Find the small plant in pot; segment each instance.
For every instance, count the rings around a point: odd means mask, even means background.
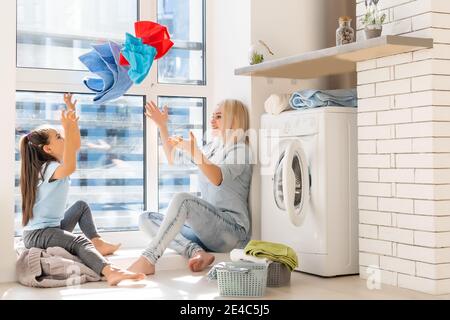
[[[366,13],[360,20],[364,28],[366,39],[369,39],[381,36],[382,30],[382,26],[386,18],[386,13],[381,14],[378,9],[377,5],[380,0],[365,0],[366,9]]]

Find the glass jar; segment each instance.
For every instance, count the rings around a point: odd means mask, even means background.
[[[355,32],[353,28],[351,27],[351,23],[352,19],[348,16],[344,16],[339,18],[339,27],[336,31],[336,44],[337,46],[346,44],[354,42],[355,38]]]

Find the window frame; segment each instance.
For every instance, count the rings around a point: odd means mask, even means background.
[[[126,94],[143,96],[145,101],[158,101],[158,96],[167,97],[203,98],[205,102],[204,111],[204,133],[208,125],[206,116],[213,110],[209,101],[213,101],[214,93],[212,70],[211,66],[213,62],[212,33],[213,29],[212,20],[208,18],[213,16],[213,0],[204,0],[204,21],[203,25],[204,39],[204,74],[205,85],[183,84],[172,84],[158,83],[158,63],[155,63],[146,79],[138,86],[133,86]],[[20,68],[16,66],[16,91],[57,92],[71,92],[79,94],[93,94],[83,84],[82,79],[89,75],[89,71],[33,68]],[[144,198],[146,211],[159,212],[159,177],[158,130],[155,124],[148,119],[145,119],[144,145],[145,173]],[[110,241],[122,242],[124,248],[132,248],[141,247],[146,244],[145,235],[140,231],[118,231],[102,233],[104,237]],[[157,21],[157,0],[138,0],[138,21],[146,20]]]

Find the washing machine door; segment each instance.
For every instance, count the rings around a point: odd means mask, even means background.
[[[300,141],[293,139],[287,146],[284,152],[280,155],[275,172],[274,181],[274,195],[277,206],[281,209],[286,211],[292,224],[296,226],[301,226],[305,218],[310,195],[310,179],[307,160]]]

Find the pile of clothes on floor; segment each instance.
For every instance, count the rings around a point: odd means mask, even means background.
[[[17,275],[19,282],[23,285],[31,287],[48,288],[61,287],[79,285],[88,282],[93,282],[100,281],[101,277],[91,269],[82,263],[79,258],[71,254],[64,249],[59,247],[53,247],[45,249],[33,248],[28,249],[19,245],[16,250],[18,258],[16,265]]]
[[[333,106],[342,107],[357,107],[357,89],[320,90],[307,89],[294,92],[293,94],[273,94],[265,101],[265,111],[270,114],[278,115],[282,112],[291,110],[309,108]]]

